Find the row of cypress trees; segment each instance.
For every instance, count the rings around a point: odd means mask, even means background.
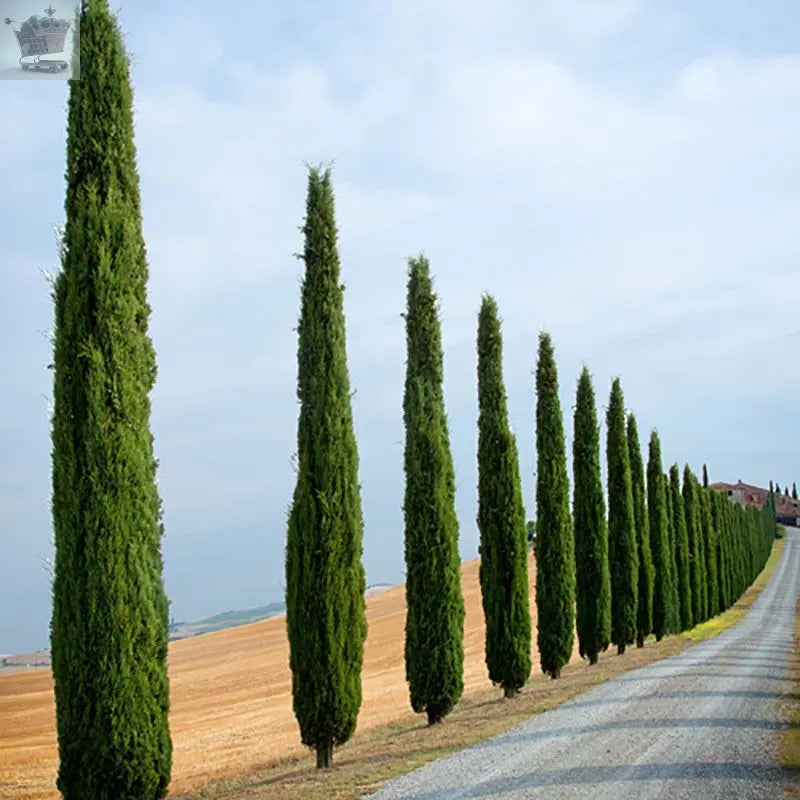
[[[149,398],[156,376],[155,354],[148,333],[147,268],[135,156],[129,62],[117,23],[105,0],[83,0],[79,11],[81,80],[72,82],[69,97],[66,218],[61,271],[54,283],[53,519],[56,549],[51,636],[59,757],[58,788],[66,799],[144,800],[165,796],[172,772],[167,668],[168,604],[162,579],[162,508],[157,486]],[[750,582],[766,558],[772,533],[767,517],[697,489],[691,473],[685,474],[684,503],[673,466],[669,487],[659,464],[648,464],[648,516],[643,517],[641,470],[629,467],[636,430],[628,419],[627,442],[621,392],[614,404],[614,478],[621,495],[610,502],[608,543],[599,474],[598,435],[588,372],[579,384],[581,442],[576,441],[575,548],[555,361],[549,337],[542,333],[536,376],[539,648],[543,670],[556,678],[572,651],[576,597],[581,652],[591,658],[611,640],[623,647],[633,636],[660,635],[729,605]],[[309,171],[303,258],[305,266],[298,337],[298,432],[297,479],[287,524],[286,594],[293,704],[303,742],[316,750],[318,767],[331,766],[334,747],[348,740],[357,726],[366,625],[362,555],[363,527],[330,172]],[[451,711],[463,691],[463,620],[454,473],[442,389],[443,363],[438,309],[427,259],[410,260],[406,317],[408,356],[403,408],[406,427],[404,516],[407,575],[406,670],[412,707],[437,724]],[[487,625],[486,657],[491,679],[512,697],[529,677],[531,627],[528,602],[527,544],[516,443],[508,423],[501,364],[502,344],[496,303],[484,297],[478,335],[481,585]],[[649,583],[629,564],[647,558],[641,531],[646,517],[655,531],[653,622],[631,597],[649,593]],[[613,599],[622,585],[630,596]]]

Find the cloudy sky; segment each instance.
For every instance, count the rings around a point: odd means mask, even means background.
[[[403,311],[408,256],[428,255],[440,297],[445,351],[445,389],[456,469],[462,556],[476,556],[476,324],[481,292],[495,294],[504,320],[506,379],[529,516],[535,515],[534,371],[538,331],[548,329],[556,347],[568,445],[575,385],[582,363],[590,366],[602,415],[612,377],[618,375],[643,437],[658,427],[666,461],[708,466],[712,479],[789,483],[797,478],[800,224],[800,7],[795,0],[495,0],[366,0],[239,3],[235,13],[207,0],[191,4],[142,0],[118,8],[133,63],[137,139],[150,270],[151,329],[160,364],[152,418],[164,503],[166,584],[178,620],[282,599],[286,511],[294,485],[296,342],[302,239],[307,164],[333,161],[355,421],[360,450],[368,583],[403,581],[402,460]],[[0,654],[47,645],[50,595],[46,560],[51,557],[48,331],[53,324],[49,288],[39,271],[58,264],[53,227],[63,221],[66,81],[1,80],[0,85],[0,366],[4,397],[0,431]],[[8,39],[0,56],[14,66]]]

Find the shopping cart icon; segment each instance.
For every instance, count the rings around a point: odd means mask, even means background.
[[[46,17],[33,15],[26,21],[13,20],[7,17],[4,21],[8,25],[15,24],[20,26],[19,30],[13,29],[21,54],[19,61],[22,70],[44,70],[54,73],[67,69],[68,63],[64,51],[64,43],[71,24],[71,20],[55,18],[55,11],[51,4],[45,11]]]

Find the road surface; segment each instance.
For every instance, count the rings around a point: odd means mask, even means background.
[[[629,672],[553,710],[537,716],[507,734],[435,762],[385,785],[372,800],[454,800],[458,798],[498,798],[506,800],[565,798],[663,798],[694,800],[780,798],[792,779],[773,762],[774,744],[784,726],[779,722],[778,705],[782,693],[791,691],[788,659],[792,638],[800,572],[800,530],[788,528],[782,559],[771,580],[740,624],[667,660]]]

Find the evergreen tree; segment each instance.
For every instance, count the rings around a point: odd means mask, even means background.
[[[715,616],[719,610],[719,588],[717,568],[718,558],[718,546],[716,534],[713,523],[713,515],[711,509],[710,489],[706,488],[701,491],[699,495],[701,503],[702,527],[702,537],[706,562],[705,569],[707,592],[707,598],[706,619]]]
[[[580,655],[588,659],[590,664],[596,664],[599,653],[609,648],[611,628],[611,594],[605,502],[602,485],[598,427],[594,392],[589,371],[584,367],[578,382],[574,420],[573,460],[574,482],[573,511],[576,569],[577,627]]]
[[[553,347],[549,335],[543,332],[539,335],[539,347],[536,377],[537,406],[536,411],[537,473],[536,601],[537,607],[538,646],[542,671],[554,679],[559,677],[563,666],[569,662],[573,650],[575,617],[575,560],[573,534],[569,506],[569,490],[562,416],[558,391],[558,379]]]
[[[675,529],[670,478],[668,473],[663,473],[662,478],[665,493],[670,554],[670,568],[672,600],[668,625],[668,632],[673,633],[681,632],[679,589],[679,579],[677,567],[677,539]]]
[[[687,464],[684,469],[683,480],[683,502],[689,553],[689,573],[692,601],[692,617],[694,624],[700,624],[705,618],[706,577],[705,572],[705,557],[702,547],[700,518],[697,495],[696,478]]]
[[[727,564],[725,552],[725,537],[723,516],[724,512],[723,503],[727,503],[727,500],[721,493],[711,490],[710,495],[713,531],[716,543],[716,558],[717,594],[718,602],[716,608],[716,613],[721,613],[729,607],[726,572]]]
[[[619,378],[613,380],[607,414],[607,467],[609,518],[609,557],[611,577],[612,611],[611,641],[617,646],[619,655],[625,653],[626,645],[634,642],[637,631],[638,589],[638,557],[629,451],[627,442],[624,400]]]
[[[416,713],[426,712],[429,725],[439,723],[454,707],[463,692],[463,631],[465,610],[460,581],[460,558],[458,548],[458,522],[455,509],[455,479],[443,393],[443,358],[438,305],[427,258],[421,256],[410,259],[406,313],[407,359],[404,397],[405,445],[405,492],[404,505],[407,615],[405,648],[406,676],[409,685],[411,706]]]
[[[361,562],[363,527],[358,470],[358,452],[353,427],[340,270],[330,171],[310,170],[308,180],[303,259],[305,266],[298,331],[298,368],[297,395],[300,407],[297,434],[297,479],[288,520],[286,555],[286,615],[292,675],[293,705],[303,744],[316,749],[317,767],[326,768],[332,765],[333,747],[345,743],[354,733],[362,698],[361,671],[367,627],[365,612],[365,573]]]
[[[774,489],[774,493],[780,496],[781,492],[779,484],[775,483]]]
[[[798,500],[798,494],[796,484],[796,482],[793,482],[792,489],[792,495],[791,495],[794,500]]]
[[[502,336],[496,301],[485,295],[480,308],[477,345],[478,365],[479,436],[478,442],[479,504],[477,521],[480,533],[480,581],[486,628],[486,662],[491,682],[502,687],[506,697],[513,697],[527,681],[531,670],[531,627],[529,595],[527,531],[522,495],[516,439],[510,430],[502,365]]]
[[[709,485],[707,466],[704,463],[703,467],[703,471],[702,475],[703,479],[703,489],[707,489]]]
[[[657,432],[653,430],[650,435],[647,474],[647,502],[650,538],[653,567],[653,632],[658,642],[670,631],[673,617],[672,564],[672,552],[670,544],[665,486],[662,471],[660,444]]]
[[[630,412],[627,419],[627,437],[629,452],[633,501],[637,543],[638,567],[637,629],[636,640],[637,647],[643,647],[645,638],[653,629],[653,593],[654,575],[651,548],[644,467],[635,416]]]
[[[65,800],[148,800],[165,797],[170,778],[172,749],[168,724],[169,690],[167,671],[168,605],[162,578],[162,507],[156,483],[157,464],[150,425],[150,394],[156,378],[156,357],[149,334],[148,269],[142,231],[128,58],[116,18],[103,0],[84,0],[79,13],[81,78],[70,82],[68,106],[65,226],[59,273],[55,281],[54,410],[52,425],[52,513],[55,547],[51,643],[59,759],[57,786]]]
[[[670,485],[673,525],[675,536],[675,549],[680,631],[686,631],[694,626],[692,600],[688,536],[681,492],[680,475],[677,464],[673,464],[670,468]]]

